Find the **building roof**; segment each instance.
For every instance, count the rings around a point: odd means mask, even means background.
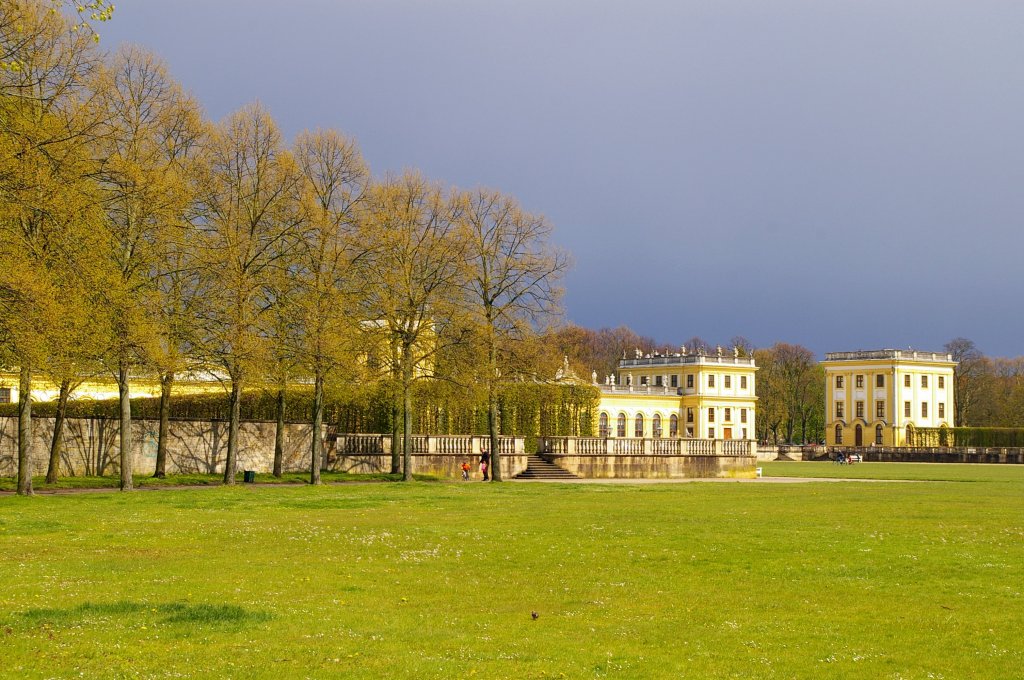
[[[825,362],[879,360],[894,360],[928,362],[955,363],[950,353],[942,352],[932,352],[909,349],[905,350],[893,349],[882,349],[878,350],[863,350],[825,353]]]

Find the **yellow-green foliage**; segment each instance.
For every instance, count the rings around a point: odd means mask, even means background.
[[[530,444],[540,435],[588,436],[592,434],[599,394],[594,387],[583,385],[564,385],[524,382],[502,385],[500,389],[501,434],[525,436]],[[487,406],[485,394],[454,387],[443,381],[421,381],[415,384],[414,432],[426,434],[487,434]],[[325,403],[325,423],[336,426],[342,432],[365,433],[391,433],[391,401],[384,386],[369,385],[340,393],[328,393]],[[229,404],[224,394],[176,395],[170,402],[172,419],[212,420],[228,420]],[[242,399],[242,420],[276,420],[276,394],[273,390],[254,389],[245,392]],[[287,390],[285,419],[290,422],[309,422],[313,398],[312,387],[292,387]],[[117,417],[118,405],[117,400],[78,400],[68,403],[68,417]],[[159,398],[133,398],[132,411],[134,417],[156,419],[159,415]],[[53,401],[35,404],[34,413],[38,416],[54,416],[56,405]],[[0,416],[16,416],[16,404],[0,404]]]

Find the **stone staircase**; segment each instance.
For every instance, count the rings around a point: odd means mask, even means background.
[[[529,455],[527,468],[514,477],[517,479],[532,480],[574,480],[579,478],[566,470],[553,463],[546,460],[538,455]]]

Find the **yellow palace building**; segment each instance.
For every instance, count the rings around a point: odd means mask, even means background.
[[[192,371],[183,373],[174,381],[174,395],[222,393],[227,391],[227,383],[224,377],[213,371]],[[118,387],[113,377],[100,375],[83,380],[73,391],[71,398],[79,400],[116,400],[119,396]],[[59,394],[59,387],[43,375],[35,374],[32,380],[32,399],[35,403],[56,401]],[[0,404],[19,402],[19,374],[14,371],[0,371]],[[160,380],[152,375],[131,378],[131,394],[132,398],[147,397],[159,397],[161,389]]]
[[[755,374],[757,370],[753,357],[741,356],[735,349],[724,353],[720,346],[712,352],[699,351],[688,353],[683,346],[681,353],[643,355],[638,350],[635,357],[620,359],[616,373],[597,386],[601,391],[597,435],[604,437],[656,438],[671,437],[712,439],[753,439],[755,431]]]
[[[956,365],[951,354],[910,350],[881,349],[881,350],[827,353],[823,363],[826,385],[826,444],[834,446],[904,446],[912,443],[912,434],[915,428],[953,427],[954,383],[954,369]]]

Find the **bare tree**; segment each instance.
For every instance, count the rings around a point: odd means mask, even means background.
[[[116,274],[105,294],[112,332],[109,364],[119,388],[120,410],[120,478],[122,491],[132,490],[131,425],[130,382],[134,374],[151,362],[154,353],[160,353],[163,338],[153,310],[160,308],[159,279],[165,268],[169,248],[189,202],[180,161],[199,133],[196,107],[169,76],[165,64],[150,53],[134,46],[120,50],[95,83],[105,115],[97,140],[97,151],[102,160],[100,176],[111,241],[110,262]]]
[[[385,349],[381,354],[394,360],[392,369],[400,387],[403,430],[403,480],[411,480],[412,388],[414,381],[422,377],[433,376],[434,360],[446,344],[463,340],[463,333],[448,333],[456,328],[466,328],[458,322],[465,261],[465,243],[458,238],[456,226],[457,204],[436,184],[430,183],[418,173],[409,172],[371,186],[364,203],[360,221],[361,249],[368,252],[360,271],[365,272],[367,288],[362,298],[364,329],[374,344]]]
[[[346,365],[352,370],[356,362],[353,339],[361,320],[352,301],[363,283],[356,274],[356,267],[374,245],[358,239],[357,208],[365,193],[369,178],[368,169],[355,143],[332,130],[302,133],[295,142],[295,155],[304,180],[306,219],[294,262],[296,289],[291,303],[300,331],[296,354],[313,379],[314,393],[311,418],[312,426],[310,482],[319,485],[323,454],[322,430],[325,382]]]
[[[465,299],[471,323],[480,328],[485,359],[483,378],[487,390],[488,422],[491,479],[496,482],[502,481],[501,460],[498,444],[499,424],[498,385],[503,369],[507,371],[518,345],[536,332],[543,323],[557,313],[560,294],[557,283],[568,266],[568,256],[550,243],[552,228],[544,218],[525,212],[513,198],[495,191],[480,189],[461,196],[460,237],[465,243]]]
[[[230,421],[224,484],[235,484],[242,391],[250,378],[258,374],[266,358],[266,344],[261,324],[268,307],[267,290],[273,268],[286,258],[297,235],[300,212],[294,208],[301,189],[301,177],[290,154],[283,147],[280,132],[267,110],[255,103],[231,115],[212,131],[200,196],[202,218],[197,222],[202,304],[200,315],[202,354],[221,369],[230,386]]]
[[[983,362],[984,357],[971,340],[963,337],[958,337],[945,344],[945,350],[952,355],[953,360],[958,362],[954,372],[954,403],[955,425],[960,426],[975,424],[972,419],[974,406],[981,388],[981,379],[984,371]]]
[[[82,275],[81,269],[97,249],[95,198],[89,178],[94,169],[88,149],[96,119],[85,84],[96,65],[98,57],[84,33],[73,31],[62,15],[37,2],[7,2],[0,14],[0,131],[0,332],[19,368],[18,469],[18,494],[32,494],[31,465],[31,417],[33,372],[46,358],[48,340],[59,332],[61,283],[64,277]]]

